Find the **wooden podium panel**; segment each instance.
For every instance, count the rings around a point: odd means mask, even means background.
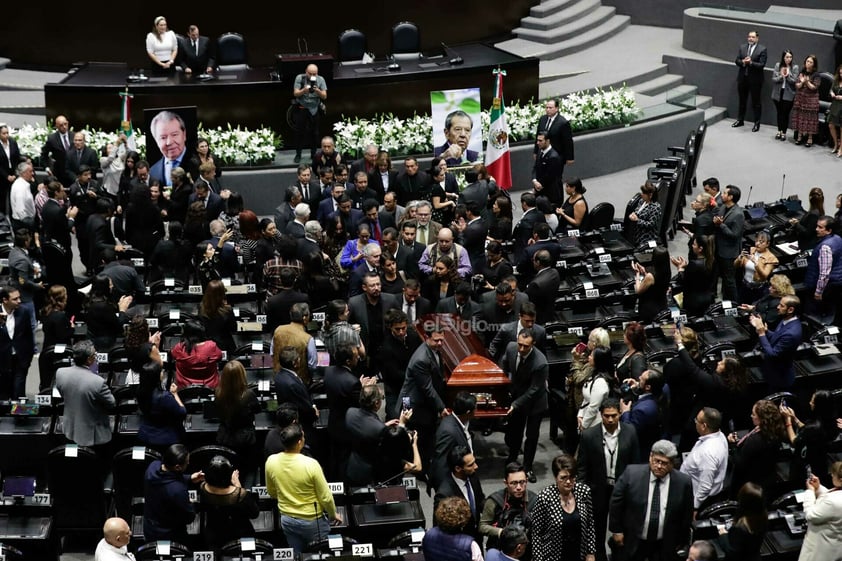
[[[431,321],[444,327],[445,337],[442,350],[442,359],[446,380],[446,395],[442,396],[446,403],[451,403],[457,393],[464,390],[477,396],[476,418],[504,417],[510,403],[509,388],[510,380],[498,365],[491,360],[485,347],[477,335],[470,330],[470,324],[455,315],[445,314],[427,314],[416,325],[416,329],[423,340],[427,337],[422,326]]]

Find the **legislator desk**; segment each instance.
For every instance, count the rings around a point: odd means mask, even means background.
[[[420,527],[426,527],[426,520],[419,500],[411,500],[411,501],[380,505],[368,503],[350,506],[354,519],[353,536],[361,543],[372,542],[378,547],[386,547],[391,538],[405,531]]]
[[[52,417],[39,416],[33,417],[23,417],[1,416],[0,421],[0,448],[3,452],[0,456],[0,471],[3,475],[12,474],[32,474],[40,478],[46,478],[46,468],[44,460],[55,443],[52,433]]]
[[[132,96],[132,124],[148,133],[148,127],[143,121],[143,109],[166,107],[197,106],[198,121],[206,128],[227,127],[228,123],[254,129],[264,125],[280,131],[292,91],[280,82],[271,80],[270,69],[256,68],[245,70],[219,72],[212,80],[202,81],[194,77],[180,74],[170,77],[150,77],[144,82],[128,83],[127,78],[135,70],[124,63],[87,62],[59,82],[44,85],[47,119],[52,120],[61,114],[68,115],[77,126],[95,127],[105,130],[116,130],[120,123],[120,99],[117,94],[128,89]]]
[[[20,550],[24,555],[25,559],[53,560],[58,561],[60,549],[53,533],[53,519],[49,516],[35,516],[0,514],[0,543],[12,546]]]

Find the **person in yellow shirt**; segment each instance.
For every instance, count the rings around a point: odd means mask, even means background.
[[[268,494],[277,500],[281,518],[281,527],[289,545],[297,553],[303,552],[307,545],[313,541],[327,537],[331,523],[342,523],[342,518],[337,512],[334,500],[320,465],[316,460],[301,453],[305,443],[304,432],[299,424],[293,424],[281,430],[281,438],[285,452],[271,455],[266,461],[265,468],[266,482]]]

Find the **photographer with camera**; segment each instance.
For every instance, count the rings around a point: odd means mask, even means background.
[[[327,96],[327,87],[324,78],[318,75],[318,68],[315,64],[311,64],[306,67],[305,73],[297,75],[295,79],[293,92],[295,107],[293,114],[295,133],[295,144],[296,154],[294,160],[295,164],[300,162],[302,149],[305,143],[309,143],[311,152],[311,160],[314,159],[315,153],[319,143],[319,114],[324,111],[324,101]]]
[[[529,535],[531,527],[531,517],[529,512],[533,505],[537,493],[527,489],[529,483],[524,466],[517,462],[511,462],[504,467],[504,488],[497,490],[487,497],[480,517],[479,526],[480,533],[488,538],[486,544],[487,549],[500,547],[501,534],[506,527],[517,526]],[[527,548],[526,553],[520,558],[527,560],[531,557]]]
[[[666,384],[662,371],[655,369],[648,369],[636,380],[629,378],[623,380],[620,390],[621,398],[620,402],[621,422],[630,424],[635,427],[638,437],[641,452],[640,457],[645,457],[653,443],[668,435],[667,418],[669,403],[669,388]]]

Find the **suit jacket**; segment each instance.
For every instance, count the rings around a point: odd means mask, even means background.
[[[214,220],[218,218],[220,213],[224,211],[226,203],[219,195],[211,191],[209,191],[207,196],[208,198],[206,210],[208,221]],[[188,206],[199,199],[197,197],[194,191],[188,198]]]
[[[329,196],[322,199],[319,203],[316,212],[315,219],[320,222],[323,228],[327,230],[329,218],[335,213],[334,204],[334,200],[332,196]]]
[[[209,181],[203,180],[199,173],[197,161],[190,149],[188,147],[179,163],[179,167],[182,167],[195,181],[194,185],[200,181],[206,183],[210,191],[216,194],[220,193],[220,186],[218,181],[215,177]],[[150,170],[149,177],[157,179],[161,182],[161,185],[165,185],[165,158],[161,157],[159,160],[150,166]]]
[[[545,195],[549,200],[557,205],[561,205],[561,186],[560,188],[564,162],[557,151],[552,147],[545,153],[539,153],[536,157],[535,162],[533,167],[532,178],[538,181],[542,186],[541,191],[536,191],[536,195]]]
[[[348,303],[350,313],[349,318],[349,323],[361,325],[360,336],[366,347],[368,347],[372,336],[382,340],[383,334],[372,334],[369,330],[366,294],[360,294],[349,298]],[[381,293],[380,300],[383,314],[390,309],[400,309],[396,295],[385,293]]]
[[[558,112],[553,120],[552,126],[548,128],[549,116],[543,115],[539,120],[537,132],[546,131],[552,147],[559,155],[561,159],[563,168],[565,161],[574,160],[574,149],[571,124]]]
[[[487,221],[490,217],[489,198],[494,189],[488,182],[483,180],[472,183],[459,193],[458,204],[466,204],[473,201],[481,211],[483,219]]]
[[[740,46],[735,62],[739,69],[738,74],[738,80],[746,80],[757,83],[762,83],[764,78],[764,69],[766,65],[767,57],[767,51],[765,46],[757,43],[751,56],[751,62],[748,66],[744,66],[743,59],[748,55],[749,49],[749,44],[745,43]]]
[[[294,210],[287,201],[286,201],[277,206],[273,214],[274,221],[279,232],[285,232],[287,224],[294,220]]]
[[[547,223],[544,215],[536,208],[531,208],[524,212],[521,218],[514,227],[512,235],[513,245],[513,262],[518,263],[521,261],[528,245],[529,240],[532,239],[534,226],[539,223]]]
[[[372,165],[371,168],[367,167],[367,162],[365,158],[360,158],[352,162],[349,168],[348,176],[352,181],[358,172],[362,171],[368,175],[375,172],[380,172],[376,165]],[[380,194],[380,200],[382,200],[383,191]]]
[[[76,180],[79,172],[80,166],[85,165],[89,166],[92,172],[92,178],[95,177],[100,168],[100,161],[92,147],[86,146],[82,149],[81,154],[77,155],[77,151],[72,145],[66,156],[66,173],[71,183]]]
[[[102,262],[104,252],[113,249],[117,242],[111,229],[109,221],[102,214],[95,214],[90,216],[86,224],[89,247],[89,256],[91,267],[95,268]]]
[[[305,238],[305,233],[304,224],[301,223],[294,219],[286,224],[284,232],[287,235],[297,239]]]
[[[325,372],[324,381],[328,407],[330,412],[328,419],[328,433],[335,443],[347,442],[347,436],[345,428],[345,421],[347,410],[359,404],[359,398],[362,387],[359,377],[344,366],[329,366]]]
[[[108,411],[116,407],[116,401],[105,380],[100,376],[83,367],[72,366],[58,369],[56,376],[56,387],[64,401],[63,432],[67,438],[81,446],[91,446],[107,443],[113,438]]]
[[[475,508],[472,512],[471,520],[466,525],[463,531],[473,536],[479,541],[481,541],[479,530],[479,521],[485,502],[485,498],[480,479],[475,472],[469,479],[475,500],[474,501]],[[439,481],[434,498],[434,509],[442,499],[450,497],[459,497],[464,498],[462,491],[448,470],[447,474]]]
[[[281,368],[274,379],[274,384],[277,400],[279,404],[287,402],[293,403],[297,407],[299,415],[299,420],[302,428],[308,431],[312,430],[313,424],[316,420],[316,416],[311,395],[301,379],[296,373],[285,368]]]
[[[465,249],[468,253],[470,259],[472,271],[476,273],[480,272],[486,263],[485,252],[485,245],[488,232],[488,228],[487,223],[480,218],[468,224],[464,231],[461,234],[458,241]]]
[[[525,285],[532,279],[536,272],[532,262],[533,257],[537,251],[544,249],[549,251],[553,265],[558,261],[561,253],[561,246],[556,239],[550,239],[538,241],[530,245],[527,245],[516,267],[521,276]]]
[[[397,204],[394,212],[390,212],[385,209],[384,205],[380,205],[378,212],[379,219],[381,220],[381,224],[385,220],[390,220],[393,224],[396,228],[398,223],[405,213],[405,208]]]
[[[734,259],[740,254],[742,247],[742,240],[745,222],[743,209],[738,204],[734,204],[730,210],[724,205],[719,208],[718,214],[723,217],[724,221],[721,225],[715,227],[716,256],[725,259]]]
[[[472,163],[477,161],[478,156],[478,152],[467,148],[462,158]],[[446,141],[443,145],[434,148],[434,157],[439,157],[444,152],[448,150],[450,146],[450,142]],[[459,166],[463,164],[462,159],[452,158],[447,158],[445,161],[448,166]]]
[[[800,319],[796,317],[791,321],[780,323],[774,331],[767,331],[764,337],[760,337],[759,341],[764,355],[762,366],[764,377],[770,389],[777,391],[790,389],[794,383],[795,373],[793,363],[796,351],[802,340],[802,327]]]
[[[35,351],[35,343],[30,326],[32,321],[32,314],[29,309],[22,307],[18,307],[14,312],[15,324],[14,335],[10,340],[5,321],[0,326],[0,360],[4,361],[3,369],[8,369],[8,360],[11,355],[12,349],[21,358],[19,362],[24,363],[30,361]]]
[[[403,341],[396,338],[390,332],[386,332],[382,345],[378,351],[376,358],[376,364],[379,369],[384,385],[385,392],[390,395],[397,395],[402,388],[408,363],[415,350],[423,343],[415,329],[408,329],[407,334]]]
[[[445,381],[442,371],[442,367],[436,359],[434,351],[424,342],[414,352],[407,367],[406,376],[393,412],[395,417],[399,417],[402,404],[402,398],[409,397],[413,414],[409,421],[412,428],[419,427],[423,429],[430,430],[435,426],[438,416],[446,407],[443,398],[445,390]]]
[[[647,458],[652,445],[663,436],[663,428],[659,420],[658,404],[654,397],[650,394],[644,394],[639,397],[637,401],[633,404],[631,410],[621,415],[621,422],[634,426],[640,447],[640,458]]]
[[[264,328],[264,332],[274,333],[275,328],[281,325],[290,323],[290,311],[292,306],[297,303],[309,303],[309,296],[306,294],[294,289],[281,289],[278,293],[269,298],[266,305],[267,322]]]
[[[398,172],[394,170],[390,170],[387,172],[388,178],[388,186],[385,186],[379,169],[376,169],[368,174],[368,183],[369,187],[379,194],[379,200],[382,201],[384,196],[387,191],[395,191],[396,188]],[[353,177],[353,175],[349,173],[349,177]],[[399,220],[400,217],[396,217],[396,221]],[[398,204],[402,206],[402,203]]]
[[[43,165],[51,167],[54,175],[66,188],[76,180],[67,173],[67,152],[62,141],[60,133],[56,131],[49,135],[41,151],[41,161]],[[73,148],[73,142],[74,132],[70,130],[67,131],[68,147]]]
[[[470,448],[467,436],[455,415],[449,415],[443,419],[436,430],[435,439],[435,451],[432,460],[432,465],[430,469],[430,482],[433,487],[438,489],[440,483],[444,481],[450,474],[450,470],[448,466],[448,455],[451,450],[458,446],[465,446]]]
[[[178,35],[178,50],[176,63],[184,68],[190,68],[194,75],[204,74],[209,66],[211,68],[215,67],[215,43],[205,36],[198,36],[198,49],[192,45],[192,40],[188,37]]]
[[[542,413],[548,409],[548,401],[547,384],[549,366],[544,354],[535,347],[521,363],[520,368],[516,368],[518,353],[517,342],[511,342],[507,347],[500,365],[502,370],[509,375],[511,382],[509,390],[512,398],[512,407],[517,410],[526,411],[528,415],[534,415]]]
[[[515,321],[501,325],[493,339],[489,347],[489,353],[493,361],[499,362],[503,358],[503,354],[511,342],[516,342],[517,338],[517,333],[520,320]],[[545,328],[537,323],[535,323],[532,328],[534,336],[534,345],[543,352],[545,348],[546,336]]]
[[[615,485],[610,504],[608,529],[611,533],[624,533],[624,548],[626,558],[632,558],[640,543],[640,536],[645,530],[643,526],[650,505],[648,501],[648,491],[651,472],[648,464],[636,464],[627,467]],[[671,559],[675,557],[676,550],[689,544],[693,505],[692,483],[689,477],[674,468],[670,474],[669,490],[667,504],[661,507],[666,509],[661,547],[662,559]]]
[[[364,216],[361,210],[353,208],[350,211],[349,215],[345,216],[345,226],[350,239],[356,238],[358,236],[357,225],[363,220]],[[327,223],[332,223],[336,216],[342,213],[338,210],[330,214],[327,219]]]
[[[499,325],[513,322],[518,320],[521,306],[525,302],[529,301],[528,297],[525,293],[518,291],[515,294],[515,299],[511,309],[508,313],[496,305],[495,291],[490,291],[482,295],[479,318],[484,321],[487,327],[484,332],[486,344],[490,344],[497,330]]]
[[[348,283],[348,298],[354,297],[363,294],[362,286],[365,275],[371,272],[366,262],[363,262],[351,272]]]
[[[443,299],[439,300],[435,308],[435,313],[442,313],[459,315],[462,320],[472,322],[478,318],[480,311],[478,303],[472,299],[469,298],[462,308],[461,315],[458,310],[456,300],[454,296],[450,296]]]
[[[351,450],[346,469],[346,475],[348,482],[352,485],[362,485],[374,483],[374,466],[380,461],[379,454],[380,442],[387,427],[375,412],[369,411],[356,407],[352,407],[347,410],[344,421]]]
[[[417,200],[428,199],[430,191],[430,177],[426,172],[419,170],[414,176],[410,176],[403,171],[398,174],[395,179],[394,187],[390,186],[390,190],[395,191],[398,204],[405,206],[412,200]]]
[[[609,499],[608,493],[609,489],[603,441],[603,423],[583,430],[577,452],[577,481],[590,485],[593,495],[595,509],[602,509],[601,505],[607,504]],[[625,423],[621,423],[615,454],[615,480],[621,476],[627,466],[640,463],[639,445],[636,432],[633,426]]]
[[[366,189],[361,192],[355,187],[346,191],[346,193],[352,201],[353,208],[361,210],[365,201],[371,199],[379,202],[380,200],[376,191],[366,185]]]
[[[311,181],[306,187],[306,189],[308,196],[304,198],[305,192],[305,187],[303,183],[297,180],[293,185],[298,187],[303,197],[302,202],[308,205],[311,211],[311,216],[316,216],[320,203],[322,200],[322,193],[318,181]]]
[[[398,271],[403,271],[406,278],[411,278],[420,279],[418,264],[426,246],[417,242],[411,247],[399,242],[397,251],[395,255],[396,263]]]
[[[17,176],[16,168],[22,159],[18,144],[15,139],[10,136],[8,140],[9,144],[9,156],[8,158],[5,151],[0,144],[0,187],[5,188],[5,193],[9,190],[12,182],[8,181],[7,176]]]
[[[51,239],[55,241],[69,252],[71,249],[71,234],[72,224],[67,217],[67,207],[63,207],[54,199],[49,199],[42,208],[41,219],[41,223],[45,239]]]
[[[559,272],[553,267],[548,267],[538,272],[526,289],[527,295],[532,303],[536,305],[537,312],[536,322],[545,324],[551,321],[555,318],[555,311],[554,306],[561,280]]]
[[[783,99],[785,101],[793,101],[796,93],[796,89],[795,85],[799,74],[799,68],[797,64],[790,64],[788,75],[785,77],[781,74],[780,62],[775,64],[772,80],[773,82],[771,96],[773,100],[779,101]],[[780,87],[783,83],[784,87]]]

